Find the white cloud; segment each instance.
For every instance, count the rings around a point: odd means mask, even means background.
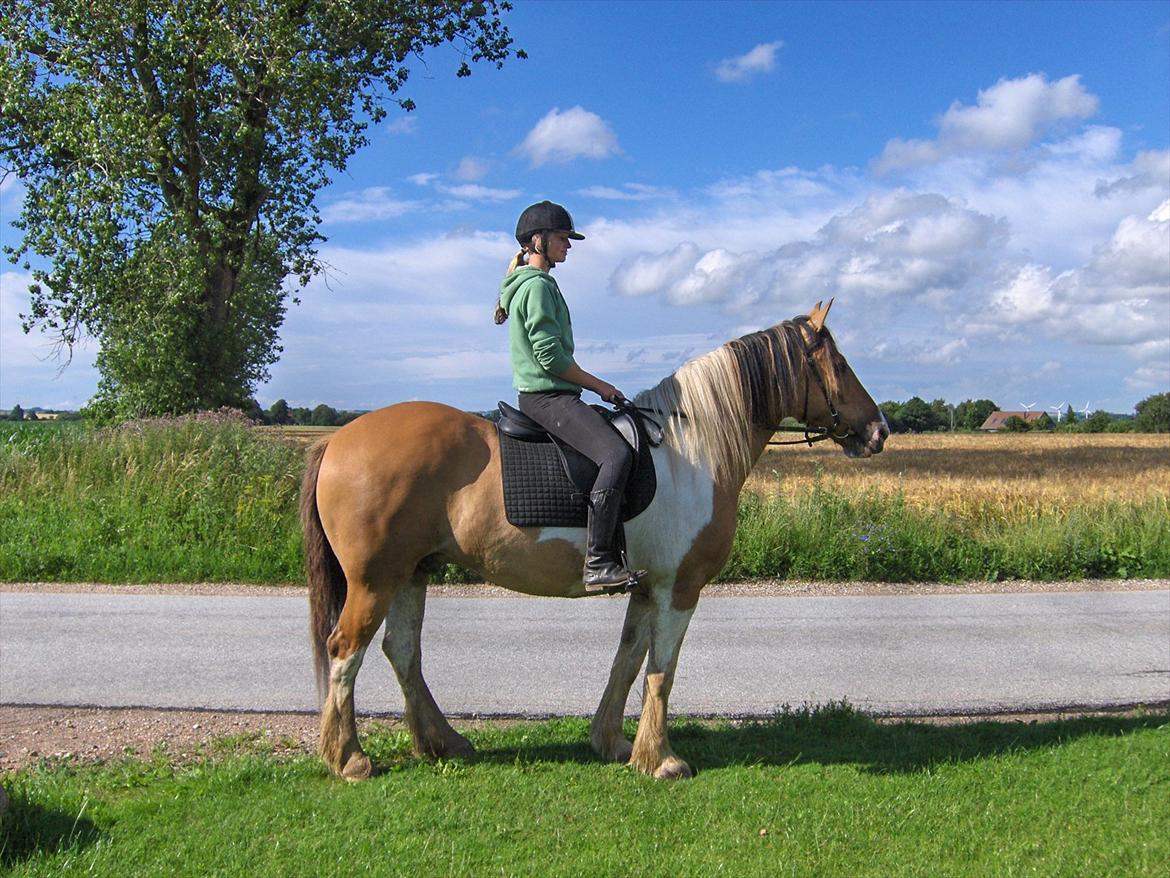
[[[791,241],[767,252],[731,252],[724,248],[703,249],[690,242],[657,254],[641,254],[623,262],[611,276],[611,288],[624,295],[660,294],[675,305],[719,301],[735,309],[759,303],[800,303],[843,293],[874,297],[922,296],[940,290],[959,290],[985,271],[989,256],[1003,247],[1007,231],[997,219],[977,213],[936,194],[920,194],[901,190],[871,197],[853,209],[832,218],[811,239]]]
[[[406,180],[418,186],[429,186],[442,177],[437,173],[422,172],[408,176]]]
[[[441,192],[456,197],[476,201],[501,201],[510,200],[518,197],[523,191],[516,189],[501,189],[488,187],[477,184],[466,184],[454,186],[441,185],[437,187]]]
[[[1121,345],[1140,355],[1142,345],[1160,345],[1170,334],[1170,200],[1146,216],[1127,216],[1120,221],[1109,241],[1096,248],[1090,261],[1079,267],[1059,272],[1048,266],[1025,265],[990,297],[990,319],[1011,324],[1028,323],[1054,337],[1092,344]]]
[[[8,271],[0,273],[0,408],[8,409],[16,403],[26,407],[75,410],[83,406],[96,389],[97,375],[94,363],[96,346],[86,339],[75,346],[71,357],[55,343],[51,337],[35,329],[26,335],[22,330],[20,315],[29,309],[28,287],[32,276],[23,272]]]
[[[1150,189],[1164,189],[1170,181],[1170,149],[1161,151],[1145,151],[1138,153],[1126,175],[1110,180],[1099,180],[1094,191],[1098,197],[1107,198],[1124,192],[1139,192]]]
[[[331,223],[363,222],[385,219],[402,215],[415,209],[419,206],[418,202],[397,199],[388,187],[371,187],[342,197],[324,206],[321,211],[323,221]]]
[[[592,186],[579,190],[577,194],[585,197],[617,201],[643,201],[666,197],[670,197],[673,193],[669,190],[644,184],[632,183],[625,183],[621,188],[606,186]]]
[[[417,133],[418,127],[418,117],[411,115],[406,115],[395,118],[386,125],[386,131],[393,135],[397,135],[402,134],[409,135]]]
[[[939,137],[934,140],[890,140],[873,168],[879,173],[937,162],[949,156],[969,152],[1018,150],[1030,145],[1055,124],[1068,120],[1088,118],[1098,110],[1098,99],[1083,88],[1078,75],[1071,75],[1050,83],[1043,74],[1032,74],[1018,79],[1002,79],[993,86],[978,93],[976,106],[965,106],[957,101],[938,119]]]
[[[481,180],[488,174],[491,168],[491,163],[486,160],[471,156],[466,156],[460,160],[452,175],[457,179],[465,181],[474,182]]]
[[[749,80],[758,74],[770,72],[775,69],[777,52],[785,44],[778,40],[757,45],[745,54],[721,60],[715,69],[715,76],[722,82],[743,82]]]
[[[562,112],[559,108],[554,108],[540,120],[516,148],[515,152],[528,158],[535,168],[550,163],[565,163],[577,158],[603,159],[620,152],[617,137],[602,118],[578,105]]]

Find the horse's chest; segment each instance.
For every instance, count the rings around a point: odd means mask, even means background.
[[[714,513],[714,487],[711,475],[685,462],[659,459],[657,465],[658,487],[654,500],[648,509],[625,525],[631,563],[638,567],[659,571],[673,571],[677,569],[711,520]]]

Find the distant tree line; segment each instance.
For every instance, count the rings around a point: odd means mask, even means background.
[[[1099,433],[1104,432],[1135,432],[1158,433],[1170,432],[1170,394],[1162,393],[1150,396],[1136,404],[1134,415],[1121,415],[1099,410],[1084,417],[1070,406],[1058,419],[1045,412],[1033,421],[1013,416],[1005,422],[1004,429],[1009,432],[1046,431]],[[928,402],[916,396],[904,402],[886,401],[879,406],[886,418],[891,431],[897,433],[912,433],[946,431],[977,431],[993,412],[1006,410],[990,399],[968,400],[952,405],[941,398]]]
[[[1015,417],[1007,419],[1004,429],[1009,432],[1043,431],[1088,433],[1119,432],[1170,433],[1170,393],[1160,393],[1137,402],[1133,415],[1114,414],[1099,409],[1084,417],[1070,406],[1056,421],[1046,411],[1033,421]],[[968,400],[953,405],[941,399],[927,402],[917,396],[904,402],[886,401],[879,405],[893,433],[910,433],[978,430],[991,414],[1002,408],[990,399]],[[365,413],[361,411],[339,410],[324,403],[311,408],[289,406],[286,400],[278,399],[266,410],[251,399],[243,411],[255,422],[268,425],[309,426],[341,426]],[[10,412],[0,412],[0,420],[36,420],[36,410],[25,410],[17,404]],[[58,413],[58,420],[76,420],[83,416],[75,411]],[[493,420],[499,420],[498,410],[471,413]]]
[[[254,400],[250,400],[250,405],[244,412],[258,423],[269,425],[294,426],[341,426],[359,417],[365,411],[356,411],[340,410],[323,403],[311,408],[290,406],[284,398],[276,400],[267,410],[262,409]]]

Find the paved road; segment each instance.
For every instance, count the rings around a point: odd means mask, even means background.
[[[1106,706],[1170,700],[1170,591],[814,598],[722,597],[701,601],[684,646],[671,706],[676,713],[762,715],[783,706],[843,699],[872,712],[906,714]],[[201,597],[0,593],[0,702],[11,704],[180,707],[258,710],[315,710],[304,599],[283,597]],[[449,714],[588,714],[597,704],[619,632],[625,600],[496,599],[443,597],[430,599],[424,633],[424,669],[436,697]],[[401,698],[387,663],[374,647],[357,682],[360,712],[400,712]],[[627,709],[636,711],[637,685]]]

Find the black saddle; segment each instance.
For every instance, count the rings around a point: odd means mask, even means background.
[[[513,407],[501,401],[499,407],[501,417],[497,425],[501,451],[505,510],[508,521],[517,526],[550,526],[585,527],[587,523],[587,499],[598,472],[596,464],[571,446],[553,436],[537,423]],[[623,496],[622,521],[629,520],[649,507],[656,491],[656,478],[650,448],[661,441],[661,432],[651,423],[649,433],[643,417],[629,410],[615,411],[598,406],[593,406],[627,442],[634,451],[634,464]]]

